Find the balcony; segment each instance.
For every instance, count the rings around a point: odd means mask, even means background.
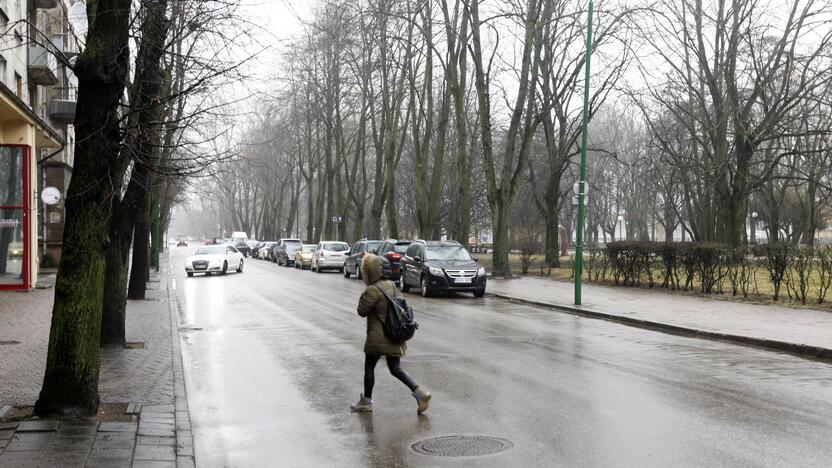
[[[57,59],[43,47],[35,45],[30,45],[28,49],[28,72],[30,80],[38,85],[45,86],[52,86],[58,83],[58,79],[56,75],[57,67]]]
[[[55,8],[58,4],[58,0],[36,0],[34,1],[36,9],[48,9]]]
[[[75,122],[75,106],[78,100],[77,96],[77,92],[75,88],[59,88],[58,91],[49,102],[49,118],[56,123],[69,124]]]

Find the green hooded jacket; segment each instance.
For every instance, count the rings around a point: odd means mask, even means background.
[[[382,272],[382,259],[375,254],[367,254],[363,258],[360,266],[363,280],[367,286],[360,298],[357,311],[359,316],[366,317],[367,325],[367,334],[364,349],[365,353],[374,355],[397,356],[404,356],[406,352],[406,344],[393,342],[384,335],[383,324],[386,317],[389,302],[381,291],[377,290],[376,285],[382,288],[391,298],[395,293],[396,289],[394,284],[388,280],[381,280]]]

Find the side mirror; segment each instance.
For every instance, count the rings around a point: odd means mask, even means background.
[[[415,263],[421,263],[422,261],[421,257],[419,256],[414,256],[413,259]]]

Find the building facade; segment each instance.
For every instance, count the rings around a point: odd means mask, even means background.
[[[45,205],[38,194],[44,186],[53,186],[64,195],[70,177],[73,160],[74,131],[71,124],[74,120],[76,79],[71,71],[71,64],[77,54],[77,41],[67,20],[69,11],[76,0],[0,0],[0,289],[30,289],[35,286],[38,270],[42,262],[56,263],[60,252],[63,224],[63,200],[52,206]]]

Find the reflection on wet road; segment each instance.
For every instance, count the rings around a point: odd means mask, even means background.
[[[494,300],[463,297],[424,299],[408,293],[421,327],[402,366],[435,395],[429,412],[419,418],[408,390],[378,366],[373,414],[351,414],[348,407],[361,393],[364,323],[354,312],[362,284],[335,273],[315,274],[248,258],[244,274],[186,278],[180,265],[189,249],[172,252],[186,377],[197,459],[200,466],[674,466],[699,465],[832,466],[832,365],[756,349],[669,335]],[[514,447],[498,454],[468,458],[436,457],[415,452],[410,446],[423,439],[457,434],[494,436],[510,440]]]

